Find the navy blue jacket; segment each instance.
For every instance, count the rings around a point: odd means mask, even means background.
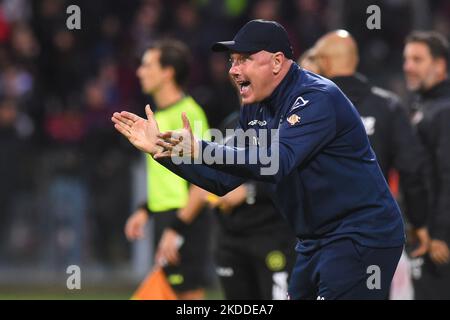
[[[245,147],[221,145],[201,140],[202,151],[216,157],[236,160],[232,163],[174,164],[170,159],[161,160],[163,165],[192,183],[219,195],[224,195],[248,179],[263,181],[269,183],[275,205],[291,225],[300,241],[296,250],[306,252],[341,238],[350,238],[362,245],[373,247],[391,247],[404,245],[404,228],[399,208],[392,196],[371,148],[360,116],[350,101],[332,81],[302,69],[294,62],[288,73],[270,97],[261,102],[243,106],[239,123],[243,130],[254,129],[257,137],[249,140]],[[270,166],[262,155],[277,157],[280,168],[273,174],[262,174],[262,169]],[[277,129],[277,134],[270,139],[267,145],[260,144],[262,129]],[[244,165],[236,159],[245,159]]]

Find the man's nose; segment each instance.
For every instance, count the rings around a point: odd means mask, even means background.
[[[239,70],[238,66],[234,65],[231,65],[230,69],[229,70],[229,74],[233,77],[238,75],[239,74]]]
[[[409,72],[413,70],[413,66],[411,61],[405,60],[403,64],[403,68],[404,72]]]

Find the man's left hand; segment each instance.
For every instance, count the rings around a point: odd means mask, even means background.
[[[161,265],[165,265],[167,263],[170,265],[176,265],[180,262],[180,258],[179,249],[181,247],[183,239],[175,230],[168,228],[164,231],[160,240],[155,258],[157,264]]]
[[[431,242],[430,249],[430,256],[434,263],[439,264],[437,265],[448,263],[450,259],[450,254],[449,249],[445,241],[433,239]]]
[[[431,241],[428,231],[426,227],[422,227],[422,228],[415,229],[412,234],[414,239],[413,240],[418,243],[418,245],[416,249],[412,252],[411,253],[411,257],[414,258],[421,256],[422,256],[428,252]]]

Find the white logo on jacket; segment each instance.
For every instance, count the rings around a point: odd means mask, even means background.
[[[365,128],[366,134],[369,136],[374,134],[375,132],[376,117],[361,117],[363,124]]]
[[[309,101],[310,100],[304,100],[300,95],[295,101],[290,111],[294,110],[298,108],[306,105]]]
[[[257,124],[260,126],[264,126],[267,125],[267,121],[263,120],[265,121],[255,120],[253,120],[248,123],[249,126],[253,126]]]

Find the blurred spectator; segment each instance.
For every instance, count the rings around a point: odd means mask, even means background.
[[[99,33],[98,38],[93,41],[93,48],[91,52],[92,60],[91,62],[92,66],[90,67],[94,68],[101,64],[102,61],[110,59],[114,59],[118,57],[120,53],[119,49],[123,40],[123,38],[126,34],[126,31],[123,29],[122,22],[117,15],[109,14],[101,22],[100,29]]]
[[[2,5],[5,14],[5,18],[11,23],[16,22],[22,22],[30,19],[31,15],[31,2],[28,0],[8,0],[6,1],[2,1]]]
[[[235,88],[227,75],[228,65],[227,63],[228,59],[225,55],[215,54],[210,56],[209,61],[209,72],[207,84],[196,88],[193,94],[198,100],[201,105],[203,106],[209,122],[212,128],[218,128],[227,116],[240,108],[240,102]]]
[[[31,29],[28,25],[24,24],[19,24],[12,30],[11,41],[11,47],[14,57],[15,61],[20,64],[25,66],[30,69],[36,69],[36,59],[40,52],[40,47]]]
[[[204,43],[204,33],[210,31],[205,29],[202,23],[197,10],[195,6],[187,2],[185,3],[180,3],[176,9],[175,22],[173,36],[174,38],[179,39],[186,43],[189,47],[191,51],[191,70],[189,82],[189,87],[194,87],[199,84],[205,79],[206,69],[207,67],[204,62],[209,52],[209,43]]]
[[[83,144],[84,153],[88,164],[88,188],[90,197],[96,201],[90,201],[89,214],[89,220],[92,233],[91,238],[93,242],[93,252],[98,263],[113,264],[125,259],[127,255],[126,251],[128,246],[122,234],[122,227],[126,218],[123,212],[127,212],[129,208],[129,188],[128,156],[119,148],[120,144],[114,133],[109,120],[114,110],[113,105],[118,102],[117,94],[119,93],[116,87],[117,76],[114,64],[108,64],[101,69],[98,80],[92,80],[85,86],[84,101],[84,119],[86,127],[86,138]]]
[[[294,24],[295,32],[298,37],[297,48],[298,52],[294,50],[294,54],[301,52],[308,48],[312,47],[316,40],[327,31],[326,27],[325,2],[321,0],[294,0],[294,8],[295,16],[293,24]]]
[[[60,145],[68,143],[71,144],[79,144],[86,133],[86,128],[82,113],[79,107],[75,106],[66,109],[60,110],[57,109],[49,111],[46,117],[45,124],[45,130],[51,142],[55,142]]]
[[[278,0],[261,0],[256,2],[255,2],[250,12],[250,19],[260,19],[277,21],[282,24],[288,33],[290,41],[294,51],[295,56],[299,51],[300,46],[298,37],[296,33],[293,29],[289,22],[282,17],[281,12],[282,5],[282,1]]]
[[[5,16],[4,11],[2,7],[0,7],[0,44],[6,42],[9,36],[10,30],[10,26],[8,22],[5,18]]]
[[[17,66],[11,65],[1,72],[0,79],[0,94],[9,97],[18,99],[30,94],[33,88],[33,79],[30,73]]]
[[[66,98],[73,92],[79,90],[82,84],[83,75],[87,74],[87,70],[85,69],[83,55],[77,47],[75,35],[74,33],[64,29],[60,29],[53,35],[53,44],[55,49],[53,58],[49,67],[46,71],[47,73],[47,84],[48,92],[56,92],[61,97]]]
[[[32,125],[27,117],[19,112],[16,101],[12,99],[0,99],[0,148],[2,151],[0,153],[0,248],[0,256],[5,253],[9,243],[7,236],[11,233],[7,232],[14,217],[9,213],[13,210],[16,200],[20,198],[23,192],[30,189],[30,163],[32,163],[33,155],[28,152],[33,151],[29,148],[28,141],[33,131]]]
[[[143,2],[136,12],[136,15],[131,28],[131,33],[135,47],[135,56],[140,57],[143,52],[152,44],[152,42],[159,38],[161,29],[160,30],[162,10],[160,2],[157,0],[149,0]]]

